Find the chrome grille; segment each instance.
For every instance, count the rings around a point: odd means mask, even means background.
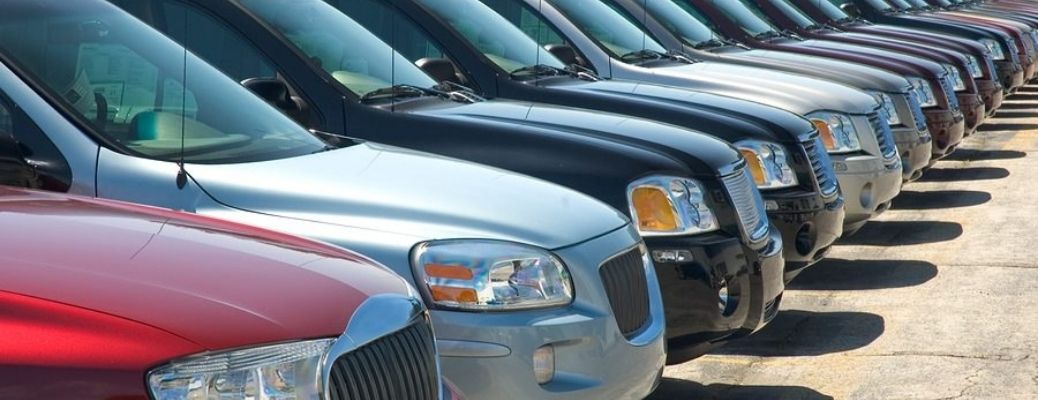
[[[954,91],[954,84],[952,81],[953,77],[949,74],[947,74],[939,80],[941,84],[941,88],[945,95],[952,110],[959,110],[960,106]]]
[[[645,263],[640,250],[636,248],[609,260],[600,267],[599,272],[601,278],[618,326],[623,335],[629,338],[638,333],[649,320],[649,291],[645,268]]]
[[[431,327],[423,321],[367,344],[338,358],[332,367],[328,390],[331,400],[436,400],[439,392],[439,382],[436,361],[435,344]]]
[[[832,162],[819,137],[816,136],[802,143],[811,165],[814,176],[818,183],[818,187],[823,197],[831,197],[837,194],[839,188],[838,181],[833,168]]]
[[[887,118],[883,115],[884,111],[881,109],[877,112],[873,113],[868,116],[869,123],[875,133],[883,161],[889,166],[891,166],[900,160],[898,152],[891,128],[886,122]]]
[[[722,178],[727,191],[738,216],[743,229],[750,241],[756,243],[766,238],[770,226],[766,214],[761,196],[754,184],[748,169],[744,169]]]
[[[927,129],[926,118],[921,106],[919,99],[914,91],[910,91],[908,94],[908,103],[915,121],[916,130],[922,131]]]

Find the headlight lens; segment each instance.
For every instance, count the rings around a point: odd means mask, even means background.
[[[937,106],[937,101],[933,89],[930,84],[921,78],[915,77],[909,77],[908,79],[911,84],[922,107],[930,107]]]
[[[943,64],[943,67],[952,79],[954,83],[954,91],[961,91],[966,90],[966,85],[958,69],[952,65],[947,64]]]
[[[746,159],[748,170],[759,190],[776,189],[795,186],[798,182],[789,162],[786,152],[781,145],[774,143],[750,140],[735,142],[734,144]]]
[[[488,240],[444,240],[419,244],[414,250],[412,264],[419,281],[424,283],[425,295],[438,307],[471,311],[503,311],[561,306],[569,304],[573,298],[573,287],[569,272],[560,260],[548,252],[536,247],[507,242]]]
[[[857,131],[850,118],[845,114],[829,112],[817,112],[808,115],[809,120],[813,123],[818,130],[821,139],[828,153],[833,154],[840,154],[853,152],[862,150]]]
[[[888,94],[880,92],[873,92],[872,94],[881,105],[888,115],[887,122],[890,126],[900,125],[901,121],[892,98]]]
[[[999,43],[993,39],[986,39],[986,38],[979,41],[991,52],[993,59],[998,61],[1005,60],[1005,54]]]
[[[975,56],[969,55],[967,56],[969,69],[972,78],[976,79],[983,78],[984,74],[979,61]]]
[[[149,372],[147,378],[153,398],[157,400],[210,399],[221,398],[257,398],[284,400],[319,400],[319,381],[321,360],[334,339],[323,339],[261,347],[195,356],[174,361]]]
[[[650,176],[632,182],[628,188],[628,199],[633,217],[641,234],[645,236],[667,236],[705,233],[719,229],[719,224],[714,213],[705,203],[705,190],[700,182],[692,179],[668,176]]]

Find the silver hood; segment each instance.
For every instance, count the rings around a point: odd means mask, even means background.
[[[879,68],[839,60],[771,50],[755,49],[743,52],[728,54],[722,54],[724,58],[752,61],[757,60],[769,63],[775,63],[807,75],[811,75],[864,89],[895,93],[907,92],[910,86],[909,82],[903,77]]]
[[[514,241],[554,249],[579,243],[625,226],[628,222],[625,216],[601,202],[571,190],[529,177],[481,165],[373,143],[361,143],[350,147],[304,156],[266,162],[223,165],[191,165],[191,176],[214,200],[227,206],[252,212],[335,225],[350,229],[397,234],[427,240],[453,238],[485,238]]]
[[[714,62],[698,62],[693,64],[659,67],[650,69],[656,76],[654,83],[686,87],[690,86],[695,89],[775,106],[802,115],[821,110],[828,110],[854,114],[866,114],[877,108],[879,104],[871,95],[849,86],[833,82],[790,73],[770,71],[762,68],[750,67]]]

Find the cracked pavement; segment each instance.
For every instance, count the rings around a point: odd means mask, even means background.
[[[667,368],[660,389],[649,399],[788,400],[854,399],[913,400],[962,399],[1038,399],[1038,357],[1031,357],[1038,348],[1038,200],[1035,189],[1038,176],[1038,86],[1032,86],[1009,98],[997,115],[966,140],[955,154],[941,161],[918,182],[906,185],[893,207],[854,236],[840,241],[826,260],[802,273],[787,289],[779,316],[765,329],[749,338],[726,346],[698,360]]]

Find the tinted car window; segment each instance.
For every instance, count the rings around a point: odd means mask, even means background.
[[[539,15],[530,10],[523,2],[512,0],[481,0],[482,2],[507,19],[514,25],[519,27],[524,33],[533,38],[537,38],[538,43],[542,45],[555,44],[565,44],[566,42],[554,29],[552,26]]]
[[[544,49],[535,41],[490,8],[476,0],[418,0],[430,11],[445,22],[466,41],[504,71],[511,72],[534,65],[543,64],[562,69],[566,65]]]
[[[242,87],[171,40],[108,3],[69,2],[61,0],[10,0],[5,3],[0,19],[0,51],[72,117],[112,144],[126,151],[151,158],[202,163],[228,163],[267,160],[313,153],[326,148],[322,142]]]
[[[66,160],[57,148],[35,123],[3,93],[0,93],[0,185],[37,188],[52,191],[65,192],[69,190],[72,178],[71,170]]]
[[[713,4],[726,15],[739,25],[745,31],[751,35],[756,36],[777,31],[775,27],[755,13],[755,11],[744,3],[745,0],[714,0]]]
[[[621,58],[625,55],[643,50],[650,50],[665,53],[666,49],[625,16],[605,3],[599,1],[569,0],[551,0],[553,4],[589,36],[615,57]]]
[[[883,0],[865,0],[869,5],[878,10],[893,10],[892,6]]]
[[[325,0],[330,4],[348,16],[354,21],[361,24],[367,29],[389,44],[411,62],[426,58],[447,58],[446,53],[408,18],[400,15],[380,0]]]
[[[166,27],[190,26],[190,29],[170,30],[171,36],[180,43],[192,43],[192,51],[234,79],[241,81],[249,78],[268,77],[272,78],[277,75],[275,65],[240,33],[214,17],[179,2],[166,0],[162,5],[162,14]]]
[[[403,84],[429,88],[436,86],[437,82],[420,69],[362,26],[322,0],[242,0],[243,5],[276,30],[342,85],[360,97],[381,89]]]
[[[719,36],[704,22],[705,18],[700,19],[701,15],[697,15],[698,11],[690,9],[690,7],[680,5],[673,0],[647,0],[644,4],[647,12],[654,18],[664,25],[669,32],[677,33],[685,43],[694,46],[719,40]]]
[[[789,18],[801,28],[806,28],[818,25],[811,18],[795,6],[788,0],[770,0],[783,15]]]
[[[835,21],[842,21],[850,19],[850,16],[840,9],[837,5],[830,1],[824,0],[817,0],[816,3],[821,11],[829,18]]]

